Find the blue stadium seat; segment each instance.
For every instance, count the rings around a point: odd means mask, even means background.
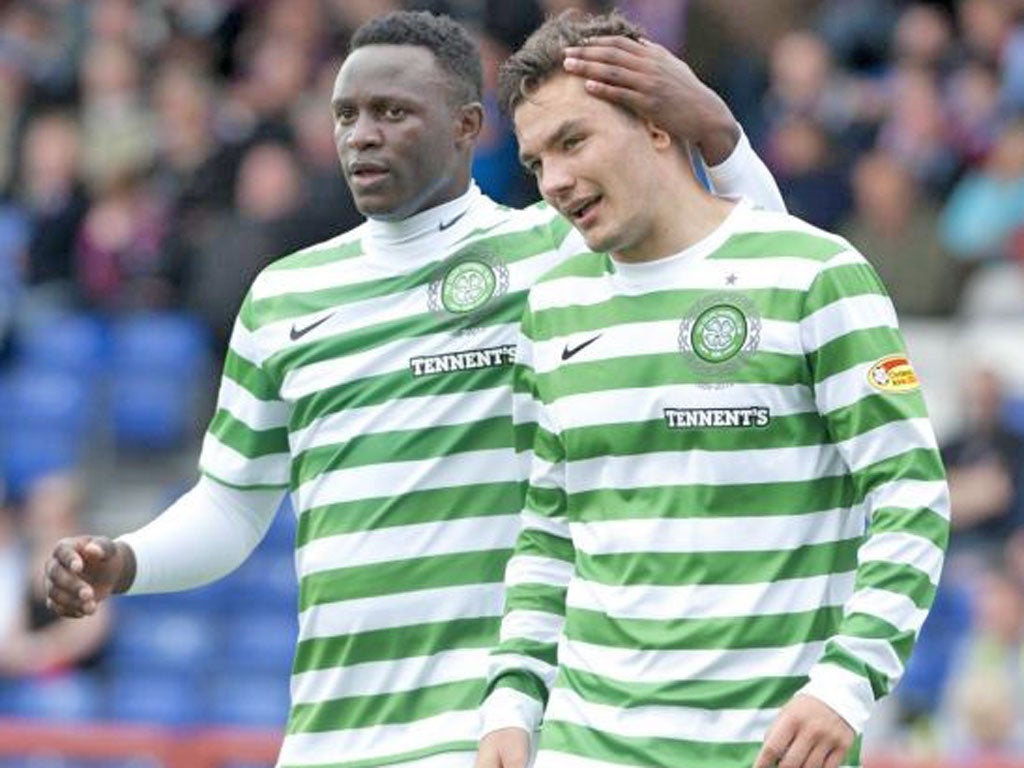
[[[79,466],[82,448],[80,439],[61,430],[20,428],[0,430],[0,469],[7,493],[13,500],[20,500],[34,482],[50,474],[72,470]]]
[[[44,680],[28,680],[18,683],[10,693],[8,713],[15,716],[60,721],[80,721],[96,719],[102,715],[103,687],[95,676],[82,672]]]
[[[40,369],[60,372],[75,376],[85,381],[93,380],[104,371],[108,363],[109,349],[107,331],[104,325],[97,317],[86,314],[60,314],[49,317],[20,330],[16,342],[18,359],[27,365]]]
[[[282,727],[287,719],[289,704],[289,680],[287,675],[251,676],[240,676],[236,674],[225,674],[212,678],[207,697],[209,705],[207,716],[210,720],[226,725],[261,727]]]
[[[175,609],[140,610],[136,608],[120,612],[108,652],[108,663],[114,672],[148,671],[154,674],[186,675],[201,674],[210,667],[215,656],[216,646],[216,626],[211,619],[197,612]],[[120,602],[126,605],[132,598]]]
[[[82,436],[89,425],[94,411],[90,389],[75,376],[63,372],[30,366],[17,366],[0,382],[0,401],[5,405],[0,411],[0,422],[6,430],[39,430],[65,433],[71,436]]]
[[[196,675],[151,672],[140,669],[119,671],[112,675],[107,691],[106,716],[115,720],[137,723],[149,723],[176,726],[188,725],[201,720],[202,699],[199,679]]]
[[[296,520],[291,501],[289,496],[285,496],[264,539],[259,548],[268,550],[291,554],[295,549],[296,526]]]
[[[167,312],[163,313],[140,313],[128,316],[114,325],[111,331],[111,366],[117,377],[131,372],[161,375],[178,382],[192,382],[206,374],[210,365],[209,340],[201,323],[189,314]]]
[[[289,676],[297,635],[297,622],[294,611],[254,611],[249,609],[247,601],[243,601],[244,609],[240,607],[224,616],[221,626],[219,668],[240,677],[253,673],[285,679]]]
[[[224,593],[229,596],[229,603],[239,599],[244,601],[248,609],[274,611],[285,614],[293,614],[297,611],[298,589],[295,572],[294,557],[291,551],[283,551],[260,547],[230,576],[231,592]]]
[[[128,370],[118,373],[111,386],[111,424],[116,444],[122,448],[141,448],[149,450],[169,450],[183,446],[194,427],[195,390],[159,373],[148,373]]]

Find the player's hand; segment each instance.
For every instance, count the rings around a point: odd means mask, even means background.
[[[513,727],[491,731],[481,739],[475,764],[475,768],[526,768],[529,757],[529,735],[525,729]]]
[[[766,735],[764,743],[754,764],[754,768],[838,768],[853,742],[855,735],[853,730],[836,712],[819,700],[809,695],[797,695],[782,709]]]
[[[708,165],[718,165],[731,154],[740,137],[740,127],[725,102],[699,79],[689,66],[662,46],[649,40],[637,41],[616,35],[590,38],[585,46],[566,48],[564,66],[569,73],[585,78],[587,92],[626,107],[659,125],[679,140],[696,144]]]
[[[123,591],[129,587],[135,575],[135,562],[133,553],[127,545],[101,536],[78,536],[59,540],[45,566],[45,579],[47,606],[52,612],[64,617],[75,618],[94,614],[100,601],[104,600],[113,592]]]

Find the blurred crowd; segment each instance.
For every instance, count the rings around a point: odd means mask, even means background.
[[[209,354],[220,356],[246,286],[265,265],[288,252],[349,229],[360,221],[338,171],[329,110],[330,92],[350,33],[365,20],[391,9],[414,8],[449,13],[470,25],[480,40],[485,76],[486,126],[473,171],[484,192],[512,206],[531,202],[537,191],[519,168],[508,120],[497,111],[494,89],[498,65],[546,15],[572,6],[601,12],[614,4],[600,0],[67,0],[0,0],[0,379],[23,369],[33,332],[57,317],[84,317],[101,330],[141,316],[182,317],[201,326]],[[623,0],[615,5],[688,61],[727,101],[778,180],[791,213],[848,237],[877,266],[903,319],[932,318],[954,325],[993,321],[1024,329],[1024,0]],[[915,657],[878,733],[880,748],[965,756],[1024,751],[1024,410],[997,366],[966,377],[958,412],[961,430],[944,447],[953,498],[954,535],[945,579]],[[36,580],[16,578],[62,530],[72,530],[85,502],[75,461],[24,485],[0,509],[0,679],[46,677],[83,664],[101,666],[109,615],[66,631],[39,609]],[[69,341],[65,363],[87,344]]]

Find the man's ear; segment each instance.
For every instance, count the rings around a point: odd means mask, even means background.
[[[456,144],[461,147],[468,146],[471,150],[475,145],[482,130],[484,116],[483,105],[478,102],[471,102],[458,108],[456,115]]]
[[[648,119],[644,119],[644,127],[655,149],[662,150],[668,149],[675,143],[672,137],[667,131]]]

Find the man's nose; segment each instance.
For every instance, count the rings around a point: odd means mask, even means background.
[[[382,135],[378,125],[370,116],[360,115],[348,128],[345,140],[352,149],[363,149],[367,147],[379,145],[382,141]]]

